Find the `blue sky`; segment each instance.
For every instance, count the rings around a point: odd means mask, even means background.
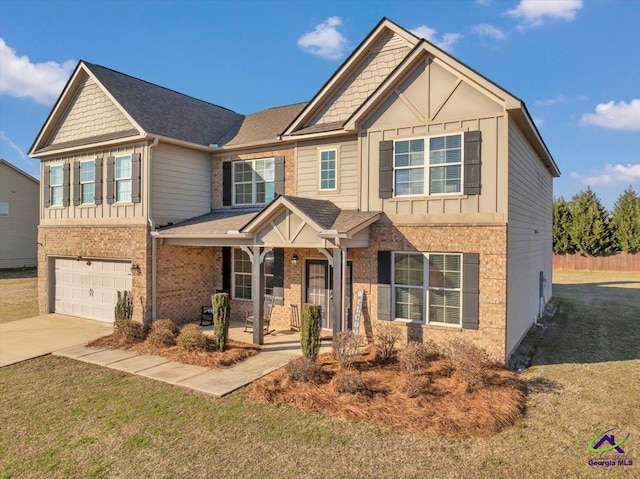
[[[590,184],[609,209],[627,185],[640,189],[640,0],[588,0],[348,1],[118,1],[25,1],[1,0],[0,9],[0,156],[37,177],[38,162],[25,156],[78,59],[84,59],[243,113],[251,113],[265,108],[309,100],[383,16],[427,38],[525,101],[564,176],[554,182],[555,194],[568,198]]]

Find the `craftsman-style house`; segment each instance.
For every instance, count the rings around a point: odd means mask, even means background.
[[[277,297],[271,325],[286,329],[304,302],[323,304],[323,327],[335,332],[350,328],[357,290],[365,293],[361,321],[370,326],[386,320],[402,326],[408,340],[468,338],[501,359],[507,358],[540,313],[551,292],[552,179],[560,173],[522,101],[430,43],[383,19],[309,102],[277,107],[246,116],[81,60],[29,152],[41,160],[39,287],[41,312],[57,312],[112,322],[115,290],[132,289],[137,320],[168,318],[183,322],[195,320],[215,289],[231,293],[233,318],[242,319],[249,310],[259,314],[265,292]],[[262,342],[262,328],[254,328],[254,342]]]

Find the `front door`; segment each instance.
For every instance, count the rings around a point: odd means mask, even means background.
[[[331,287],[328,261],[324,260],[306,260],[306,289],[305,302],[311,304],[320,305],[322,308],[322,329],[332,329],[332,325],[330,311]]]

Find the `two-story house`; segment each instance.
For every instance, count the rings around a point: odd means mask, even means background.
[[[42,196],[39,235],[40,311],[53,311],[112,321],[115,290],[132,289],[136,319],[170,318],[182,322],[195,320],[215,289],[231,293],[233,319],[243,319],[248,311],[260,316],[264,293],[278,297],[271,324],[286,328],[303,303],[323,304],[323,327],[336,332],[350,328],[357,290],[364,293],[361,331],[368,332],[380,321],[393,321],[405,330],[407,340],[466,338],[486,348],[497,358],[507,358],[541,312],[551,293],[552,179],[560,173],[522,101],[440,49],[384,18],[309,102],[273,108],[246,116],[81,60],[32,147],[31,154],[42,161]],[[254,328],[254,342],[262,342],[262,328]]]

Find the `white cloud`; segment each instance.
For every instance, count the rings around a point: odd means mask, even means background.
[[[563,103],[567,101],[567,99],[564,95],[560,94],[552,98],[545,99],[536,101],[536,105],[543,106],[549,106],[560,103]]]
[[[541,128],[543,126],[544,122],[543,118],[541,117],[534,117],[533,120],[535,124],[538,128]]]
[[[459,33],[444,33],[441,38],[437,38],[437,31],[425,25],[421,25],[411,30],[412,33],[420,38],[424,38],[442,49],[449,52],[453,51],[453,45],[463,36]]]
[[[614,101],[598,104],[595,108],[595,113],[584,114],[581,119],[581,125],[593,125],[616,130],[640,131],[640,99],[634,99],[629,103],[622,101],[616,104]]]
[[[585,185],[593,185],[614,186],[624,184],[629,184],[640,181],[640,164],[626,164],[628,165],[618,164],[612,165],[607,163],[601,172],[592,172],[590,176],[584,176],[577,172],[572,172],[570,176],[576,179],[580,179],[581,183]]]
[[[589,97],[585,95],[580,95],[578,98],[578,100],[583,101],[585,101],[589,99]]]
[[[577,11],[581,9],[583,4],[582,0],[521,0],[516,8],[506,11],[505,14],[521,21],[518,27],[520,30],[541,25],[546,22],[544,21],[561,19],[567,21],[574,21]]]
[[[492,0],[476,0],[476,3],[481,5],[484,6],[490,6],[492,4]]]
[[[11,139],[4,131],[0,131],[0,141],[6,144],[17,153],[18,157],[26,163],[30,165],[33,165],[33,160],[30,159],[19,146],[14,143]]]
[[[490,37],[497,40],[501,40],[506,38],[506,34],[498,28],[490,24],[478,24],[472,27],[472,32],[482,37]]]
[[[314,30],[303,35],[298,40],[298,45],[303,51],[326,59],[335,60],[340,58],[343,54],[348,40],[336,29],[342,25],[342,21],[339,16],[328,17],[326,21],[316,26]]]
[[[16,97],[29,97],[42,104],[49,105],[59,96],[75,65],[76,61],[68,60],[61,64],[54,61],[33,64],[27,56],[18,56],[15,50],[6,44],[4,40],[0,38],[0,77],[0,93]]]

